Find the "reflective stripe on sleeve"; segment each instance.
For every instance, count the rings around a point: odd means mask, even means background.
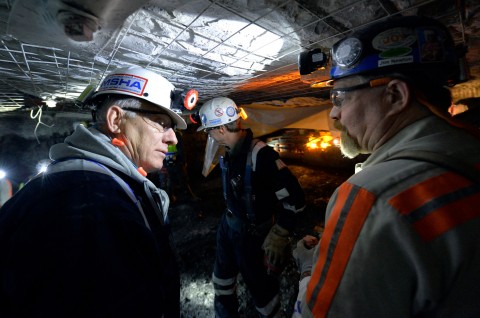
[[[279,201],[286,198],[290,195],[287,189],[286,188],[282,188],[282,189],[275,192],[276,196]]]
[[[283,202],[283,204],[282,205],[285,210],[288,210],[293,212],[296,213],[302,212],[305,208],[307,206],[303,205],[305,206],[298,208],[296,208],[296,206],[288,204],[287,202]]]
[[[345,182],[338,189],[336,202],[326,225],[320,244],[319,258],[316,264],[307,288],[306,299],[309,307],[315,317],[325,317],[327,314],[343,275],[354,246],[365,221],[375,200],[375,196],[371,193],[364,189]]]
[[[393,197],[388,201],[413,227],[420,237],[427,242],[432,240],[459,225],[473,218],[480,216],[480,186],[461,176],[452,172],[448,172],[428,179],[416,184]]]

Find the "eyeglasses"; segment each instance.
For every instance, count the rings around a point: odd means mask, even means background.
[[[380,86],[386,85],[393,79],[389,77],[382,77],[384,78],[379,78],[371,80],[365,83],[360,84],[349,87],[347,87],[336,89],[332,89],[330,95],[330,99],[332,103],[335,107],[341,107],[345,99],[345,93],[366,88],[372,88]]]
[[[147,118],[149,121],[153,123],[153,127],[157,129],[161,133],[165,133],[172,129],[176,129],[176,126],[170,116],[162,112],[127,107],[121,108],[124,110],[130,111],[141,114],[154,115],[152,116],[142,116],[143,119]]]
[[[206,128],[205,127],[204,132],[208,134],[209,132],[213,130],[218,129],[221,127],[219,126],[215,126],[217,127],[212,127]]]

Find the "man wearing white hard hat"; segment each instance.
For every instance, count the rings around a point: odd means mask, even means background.
[[[302,211],[305,206],[304,193],[295,177],[279,157],[278,153],[259,139],[254,139],[251,129],[242,129],[241,122],[247,116],[231,99],[224,97],[217,97],[205,103],[198,112],[202,125],[198,130],[208,132],[206,159],[208,169],[217,146],[224,146],[227,151],[224,157],[219,158],[222,172],[223,194],[227,206],[218,228],[216,257],[212,279],[215,292],[214,304],[216,318],[239,317],[236,293],[236,277],[240,273],[254,300],[259,317],[280,317],[282,312],[281,308],[278,278],[290,256],[290,238],[294,227],[297,213]]]
[[[175,109],[176,89],[168,80],[149,70],[138,67],[117,69],[107,76],[85,102],[94,108],[95,125],[89,128],[79,125],[71,136],[67,137],[64,142],[51,147],[50,156],[53,162],[44,173],[30,180],[0,211],[0,249],[2,256],[0,263],[0,317],[179,317],[179,274],[169,238],[170,234],[167,212],[169,205],[168,196],[146,178],[147,173],[161,169],[170,144],[177,144],[174,128],[185,129],[186,123]]]

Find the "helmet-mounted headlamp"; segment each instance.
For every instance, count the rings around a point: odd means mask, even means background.
[[[198,97],[199,95],[197,90],[193,89],[185,90],[181,90],[175,89],[175,91],[172,91],[172,103],[171,107],[176,111],[182,113],[187,111],[191,111],[196,105],[198,101]]]
[[[330,78],[329,74],[330,60],[329,56],[319,48],[313,49],[313,50],[301,52],[298,57],[298,67],[300,75],[301,81],[309,84],[313,87],[324,87],[329,86],[327,82]]]
[[[326,53],[324,53],[321,49],[317,48],[310,51],[305,51],[300,53],[298,57],[298,66],[300,75],[306,75],[311,73],[326,66],[328,61],[328,57]]]

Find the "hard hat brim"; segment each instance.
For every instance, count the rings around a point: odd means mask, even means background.
[[[175,112],[163,107],[161,107],[162,111],[164,111],[175,121],[176,127],[176,128],[181,130],[185,130],[187,127],[186,121],[179,115]]]

